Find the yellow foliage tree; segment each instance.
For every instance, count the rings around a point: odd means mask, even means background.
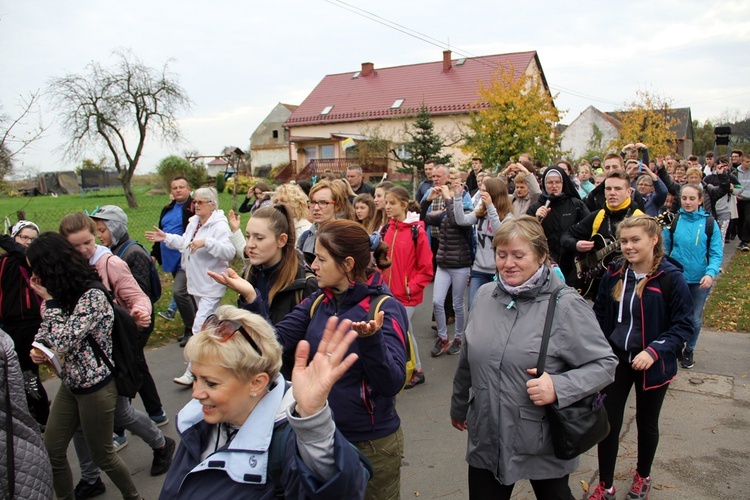
[[[660,154],[667,154],[676,152],[677,140],[675,129],[679,122],[673,112],[672,104],[673,100],[645,90],[638,90],[634,100],[625,103],[624,108],[616,112],[616,116],[621,124],[618,137],[609,144],[609,148],[615,148],[619,152],[624,146],[640,142],[648,146],[652,158]]]
[[[516,157],[522,153],[531,153],[534,158],[545,162],[555,157],[556,143],[554,135],[554,125],[561,120],[561,114],[555,106],[551,95],[539,80],[524,73],[516,80],[513,66],[500,64],[487,86],[481,82],[477,93],[479,98],[474,105],[477,110],[472,113],[463,135],[464,142],[460,148],[469,155],[481,157],[487,165],[502,165],[512,157]]]

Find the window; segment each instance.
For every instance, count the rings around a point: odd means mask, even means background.
[[[352,77],[352,79],[357,79],[361,74],[360,70],[359,72],[358,70]]]
[[[332,105],[328,105],[322,110],[320,114],[323,115],[327,115],[330,113],[334,106]]]
[[[400,144],[396,147],[396,151],[399,158],[404,159],[410,159],[412,156],[410,152],[406,150],[405,144]]]
[[[323,159],[332,159],[335,157],[334,154],[334,146],[332,145],[323,145],[321,146],[320,147],[320,158]]]
[[[404,98],[400,98],[395,100],[391,107],[391,109],[397,109],[401,107],[405,100]]]
[[[272,136],[274,139],[278,139],[279,135],[278,130],[273,130],[272,132]]]
[[[466,58],[462,58],[457,61],[456,66],[461,66],[466,62]]]

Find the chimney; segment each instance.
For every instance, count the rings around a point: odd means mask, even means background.
[[[366,63],[362,63],[361,76],[364,77],[368,76],[374,72],[374,64],[370,62],[364,62]]]
[[[444,50],[443,53],[443,72],[447,72],[451,69],[452,65],[451,57],[452,53],[450,50]]]

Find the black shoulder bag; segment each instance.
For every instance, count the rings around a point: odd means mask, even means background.
[[[563,408],[558,408],[553,404],[546,405],[545,410],[551,433],[555,457],[564,460],[570,460],[587,451],[604,439],[609,433],[610,429],[606,410],[603,404],[604,396],[597,392]],[[554,313],[562,286],[553,291],[549,302],[537,366],[537,377],[541,376],[544,372],[545,362]]]

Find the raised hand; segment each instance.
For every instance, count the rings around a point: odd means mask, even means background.
[[[368,337],[375,334],[379,330],[381,329],[383,324],[384,318],[384,311],[380,311],[377,315],[374,320],[367,321],[355,322],[351,324],[351,328],[357,333],[359,337]]]
[[[228,268],[226,272],[218,273],[211,271],[207,271],[207,275],[219,283],[226,286],[241,295],[247,303],[254,302],[258,294],[252,284],[251,284],[240,276],[233,269]]]
[[[292,374],[292,388],[294,397],[296,401],[296,411],[302,418],[315,414],[325,407],[326,401],[332,387],[356,361],[359,356],[355,353],[346,354],[357,335],[350,328],[351,323],[348,319],[338,323],[338,317],[330,317],[327,322],[325,329],[317,351],[312,360],[308,362],[310,350],[309,342],[303,340],[298,343],[295,354],[295,362]]]
[[[146,231],[145,234],[146,239],[152,242],[163,242],[166,238],[166,233],[162,230],[157,227],[158,226],[153,226],[156,231]]]

